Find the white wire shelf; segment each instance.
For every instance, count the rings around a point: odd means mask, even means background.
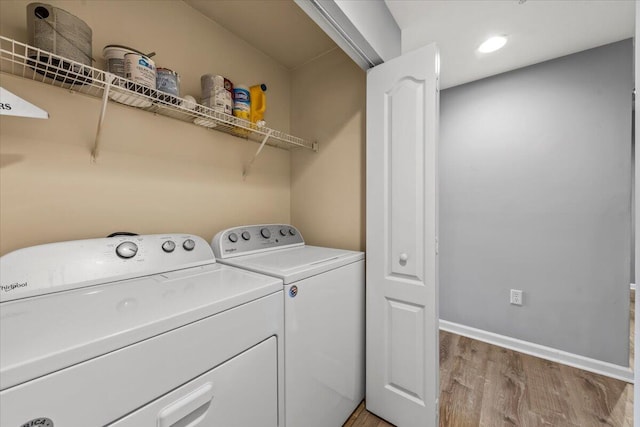
[[[262,143],[257,155],[265,144],[284,149],[306,148],[317,152],[318,147],[317,143],[249,122],[202,105],[190,103],[181,98],[136,84],[131,81],[102,70],[88,66],[0,35],[0,71],[94,97],[103,98],[103,109],[97,134],[93,155],[97,157],[99,146],[100,125],[104,117],[107,99],[129,106],[230,134],[242,138]]]

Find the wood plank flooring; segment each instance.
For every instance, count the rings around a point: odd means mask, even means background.
[[[544,426],[563,427],[589,427],[594,426],[633,427],[633,386],[624,382],[509,350],[465,337],[440,331],[440,427],[492,427],[513,426],[540,427]],[[367,411],[363,402],[342,427],[386,427],[392,425]],[[631,303],[630,329],[631,347],[630,362],[633,358],[635,312]],[[632,302],[636,299],[632,293]]]

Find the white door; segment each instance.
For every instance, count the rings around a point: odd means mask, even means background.
[[[438,426],[438,394],[439,390],[438,367],[438,283],[436,253],[437,249],[437,177],[438,72],[439,64],[437,48],[432,44],[394,59],[371,69],[367,77],[367,250],[366,275],[367,285],[366,308],[366,405],[368,410],[400,427],[425,426]]]

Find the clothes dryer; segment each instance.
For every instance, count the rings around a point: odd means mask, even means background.
[[[209,243],[194,235],[167,234],[107,238],[56,243],[19,250],[0,257],[0,426],[40,425],[73,427],[102,426],[230,426],[247,427],[284,425],[282,398],[283,387],[282,280],[215,263]]]
[[[217,262],[282,279],[284,284],[285,369],[285,418],[287,427],[340,427],[364,398],[365,279],[364,274],[364,253],[352,251],[306,245],[299,231],[291,225],[271,224],[236,227],[219,232],[211,242]]]

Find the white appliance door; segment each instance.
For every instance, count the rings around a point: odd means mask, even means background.
[[[250,427],[255,426],[274,427],[278,426],[277,347],[276,338],[272,337],[227,362],[198,377],[110,425],[108,427],[214,427],[218,426],[231,427]]]
[[[370,70],[367,79],[367,254],[366,271],[367,285],[366,308],[367,312],[366,335],[366,401],[368,410],[396,425],[404,427],[438,425],[438,285],[436,256],[437,246],[437,174],[438,74],[439,62],[437,48],[432,44],[389,61]]]
[[[360,261],[284,286],[285,328],[285,407],[287,427],[334,427],[341,426],[364,398],[364,343],[365,323],[364,306],[365,302],[364,275],[364,262]]]

